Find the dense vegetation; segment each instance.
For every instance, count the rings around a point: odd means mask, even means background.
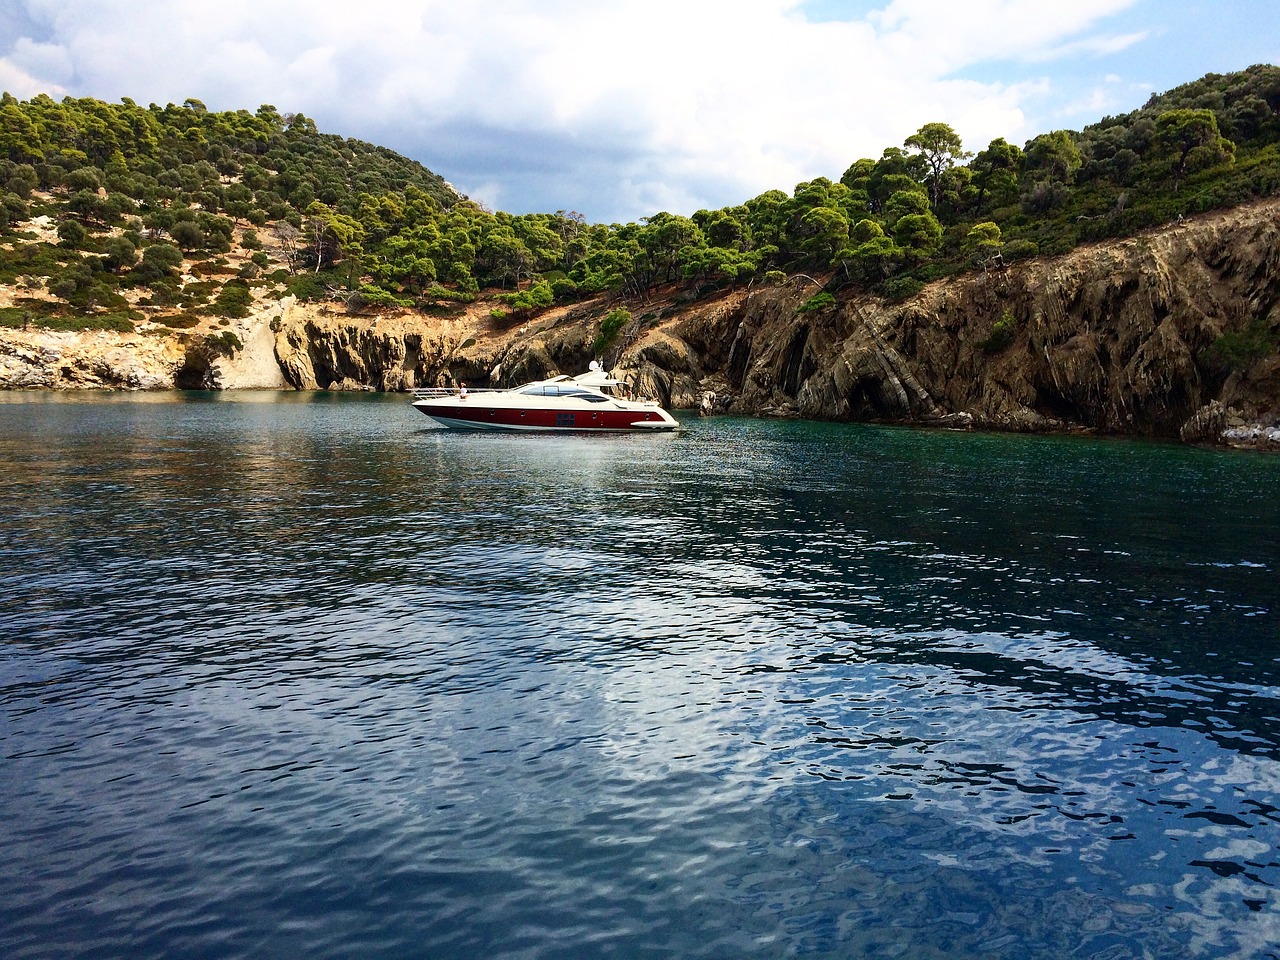
[[[946,123],[930,123],[876,159],[856,160],[837,181],[820,178],[797,185],[790,195],[775,189],[735,206],[683,216],[660,212],[635,224],[590,224],[574,213],[515,215],[491,212],[458,194],[432,172],[383,148],[319,133],[310,119],[263,106],[256,111],[210,112],[198,100],[162,107],[82,99],[0,98],[0,233],[25,242],[0,243],[0,283],[45,287],[59,302],[0,311],[0,323],[76,314],[86,323],[118,328],[141,316],[136,307],[162,307],[175,327],[206,313],[230,318],[250,309],[255,287],[279,284],[303,297],[341,299],[354,309],[384,305],[427,307],[492,291],[506,311],[521,314],[603,291],[644,298],[661,286],[682,282],[693,296],[727,285],[780,280],[795,272],[830,273],[832,287],[855,284],[891,298],[907,296],[932,277],[1042,253],[1061,253],[1084,241],[1121,236],[1186,215],[1274,194],[1280,189],[1280,67],[1266,65],[1229,75],[1212,75],[1151,99],[1143,108],[1075,131],[1052,130],[1019,147],[1000,139],[971,154]],[[31,242],[30,221],[44,215],[57,225],[57,242]],[[243,255],[240,267],[227,264],[233,246]]]

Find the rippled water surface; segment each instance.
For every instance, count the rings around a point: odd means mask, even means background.
[[[599,437],[469,435],[435,430],[400,398],[260,394],[72,397],[6,394],[0,406],[0,957],[566,958],[571,957],[1280,957],[1280,458],[1126,442],[993,436],[725,419],[689,420],[676,436]]]

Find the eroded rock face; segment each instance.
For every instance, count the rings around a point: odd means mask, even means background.
[[[449,367],[448,361],[463,340],[458,324],[442,323],[433,318],[412,314],[366,318],[357,318],[310,309],[292,311],[281,319],[275,339],[275,353],[282,375],[289,385],[303,390],[362,387],[390,393],[436,382],[435,378]]]
[[[730,347],[720,370],[728,383],[715,389],[717,407],[735,412],[826,419],[961,424],[1008,430],[1085,430],[1174,437],[1213,400],[1233,409],[1235,419],[1273,425],[1280,414],[1280,358],[1274,353],[1237,370],[1215,366],[1210,348],[1220,336],[1258,321],[1275,337],[1280,336],[1280,204],[1257,204],[1136,239],[1082,249],[1063,257],[1018,264],[996,273],[977,273],[933,284],[909,302],[894,307],[869,296],[846,299],[825,311],[796,312],[817,287],[793,285],[748,295],[714,335]],[[1192,428],[1186,435],[1204,439],[1203,428]],[[994,335],[1003,320],[1008,337]]]
[[[835,420],[867,420],[1026,431],[1091,430],[1223,443],[1230,430],[1239,442],[1266,446],[1280,418],[1280,202],[1271,201],[1199,218],[1149,235],[937,282],[904,304],[888,304],[872,296],[837,293],[837,303],[821,310],[800,310],[821,285],[800,275],[778,286],[741,288],[690,304],[661,300],[629,307],[638,317],[605,352],[604,362],[646,394],[671,407],[727,413]],[[473,385],[509,385],[587,369],[601,318],[614,303],[597,302],[555,309],[524,320],[495,320],[481,304],[437,315],[410,313],[359,318],[287,300],[235,327],[244,349],[228,357],[207,356],[195,370],[182,343],[157,337],[0,331],[0,387],[164,389],[174,386],[176,373],[212,389],[286,384],[297,389],[367,389],[397,391],[464,380]],[[1225,363],[1210,349],[1221,336],[1252,326],[1271,338],[1271,351]]]

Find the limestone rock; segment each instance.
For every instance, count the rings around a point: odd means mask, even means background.
[[[287,296],[264,311],[233,323],[229,329],[242,342],[242,348],[229,357],[220,356],[212,360],[208,379],[211,389],[283,389],[289,386],[276,355],[276,331],[296,307],[296,297]]]
[[[7,331],[0,338],[0,389],[79,389],[163,390],[173,388],[175,372],[181,364],[181,348],[173,341],[134,334],[119,334],[100,331],[62,332],[35,330]]]

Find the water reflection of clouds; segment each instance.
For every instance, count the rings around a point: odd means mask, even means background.
[[[660,639],[647,658],[628,646],[595,675],[599,730],[608,731],[590,746],[605,782],[671,784],[674,778],[713,776],[701,789],[684,793],[680,815],[699,820],[721,803],[720,792],[785,809],[789,796],[820,782],[836,816],[857,824],[856,835],[820,830],[823,844],[847,845],[844,856],[889,856],[868,845],[867,828],[882,816],[864,804],[911,810],[922,822],[946,820],[946,847],[916,846],[912,854],[948,870],[1005,872],[1014,860],[1043,875],[1037,884],[1048,890],[1075,883],[1113,901],[1115,914],[1098,928],[1122,932],[1130,922],[1172,911],[1192,943],[1244,950],[1269,936],[1268,920],[1239,907],[1242,897],[1274,910],[1274,867],[1261,858],[1265,843],[1222,824],[1186,819],[1200,809],[1224,809],[1235,789],[1277,797],[1276,765],[1262,758],[1240,758],[1217,770],[1199,734],[1177,730],[1163,742],[1134,740],[1132,731],[1105,720],[1064,719],[1059,706],[983,685],[981,677],[862,658],[851,673],[817,660],[777,664],[795,650],[796,638],[759,616],[740,619],[738,640],[723,636],[722,627],[744,611],[703,602],[689,624],[708,623],[703,631]],[[626,632],[652,616],[668,624],[681,619],[668,612],[630,610],[619,602],[608,606],[608,619]],[[1220,875],[1203,862],[1243,858],[1259,880]],[[1183,855],[1187,878],[1167,858],[1170,837],[1200,844]],[[782,844],[806,831],[806,821],[781,821],[771,843]],[[987,837],[952,854],[957,835],[971,830]],[[1265,832],[1267,822],[1254,817],[1248,828]]]
[[[1246,798],[1280,796],[1273,758],[1224,753],[1212,717],[1225,691],[1241,702],[1274,698],[1275,688],[1152,671],[1153,660],[1126,656],[1056,632],[1017,635],[957,630],[903,634],[821,612],[846,613],[886,583],[839,583],[844,599],[750,561],[751,551],[740,547],[688,567],[706,577],[686,595],[615,600],[600,607],[624,635],[645,633],[663,668],[649,672],[622,651],[603,698],[619,745],[604,759],[636,776],[669,777],[674,769],[698,768],[747,787],[761,803],[819,780],[844,803],[888,804],[985,834],[1001,851],[998,861],[1016,860],[1055,879],[1047,884],[1082,883],[1115,898],[1117,911],[1177,910],[1181,927],[1201,946],[1244,951],[1273,933],[1263,914],[1275,913],[1276,867],[1258,855],[1276,817]],[[919,854],[956,869],[991,869],[982,859],[936,851]],[[1169,857],[1170,840],[1182,842],[1186,878]],[[1221,724],[1239,737],[1239,722]]]
[[[1175,902],[1193,907],[1179,920],[1204,943],[1262,943],[1273,932],[1278,866],[1263,854],[1279,820],[1271,803],[1280,793],[1280,769],[1273,757],[1227,753],[1203,732],[1171,726],[1133,727],[1089,702],[1063,703],[1039,690],[989,683],[991,670],[976,659],[969,664],[948,655],[875,660],[873,641],[862,640],[859,654],[838,657],[826,676],[804,669],[775,671],[784,680],[776,694],[783,703],[803,702],[811,733],[806,741],[794,734],[790,752],[801,757],[804,770],[830,782],[851,785],[856,797],[896,803],[1001,837],[1005,855],[1061,873],[1064,859],[1106,879],[1103,886],[1131,891],[1175,909]],[[959,643],[967,654],[984,647],[1004,658],[1017,658],[1028,677],[1048,668],[1105,678],[1108,696],[1129,700],[1119,713],[1143,711],[1145,697],[1168,686],[1167,677],[1147,675],[1140,666],[1102,651],[1079,650],[1060,638],[1048,643],[986,636]],[[1182,840],[1187,878],[1166,860],[1170,838]],[[934,638],[935,653],[956,648],[957,637]],[[1140,875],[1153,878],[1149,884],[1133,883]],[[918,637],[909,646],[929,648]]]

